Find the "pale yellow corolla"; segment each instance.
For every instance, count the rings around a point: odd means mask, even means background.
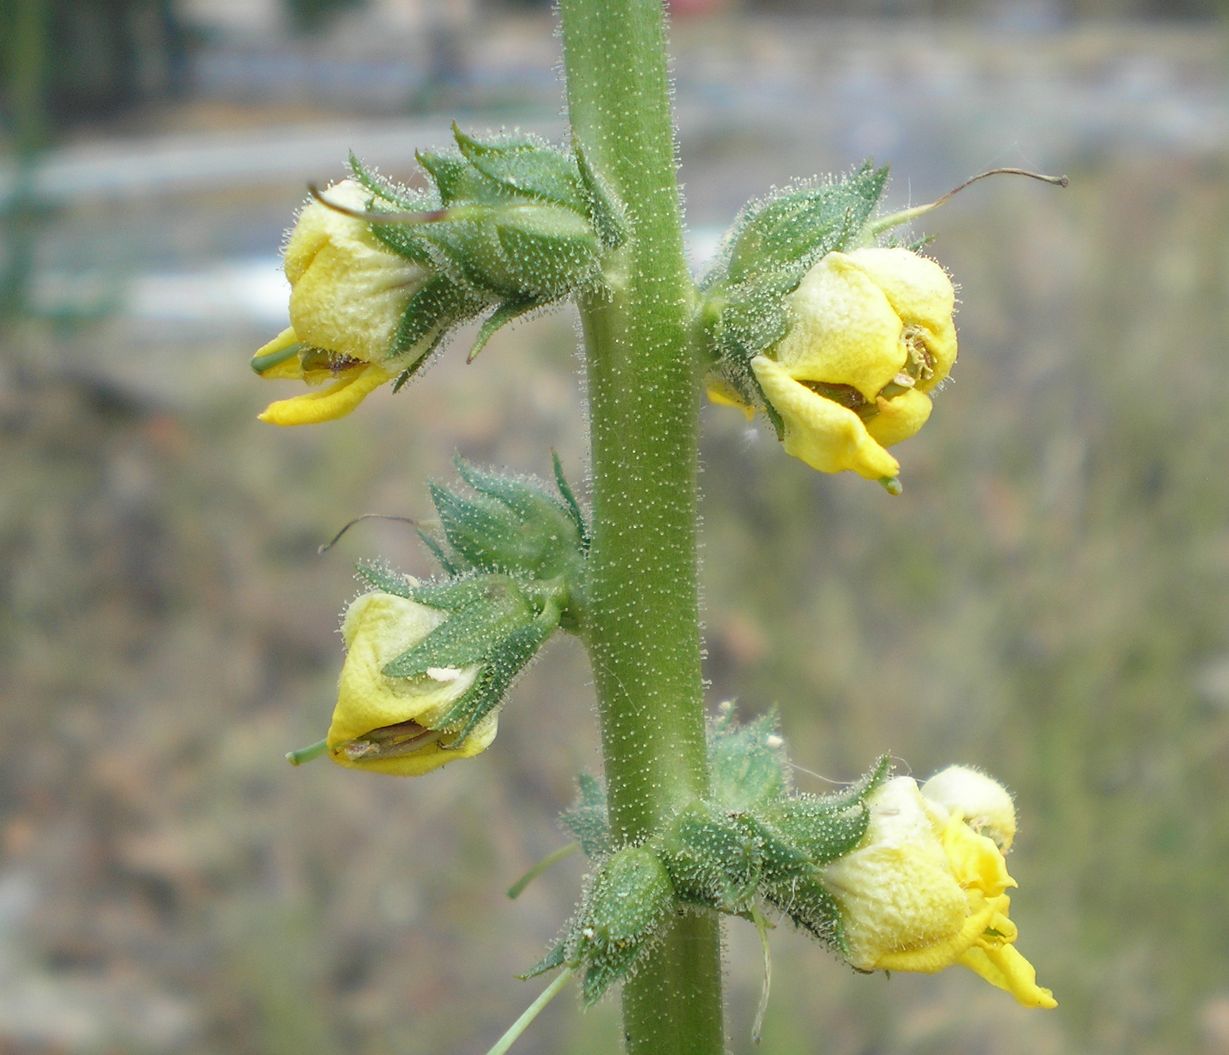
[[[956,358],[957,344],[953,317],[955,298],[952,282],[937,263],[904,248],[865,248],[825,255],[808,272],[796,290],[785,299],[790,323],[783,339],[749,363],[764,396],[782,420],[785,450],[823,473],[850,470],[870,479],[895,480],[900,464],[886,449],[915,434],[927,422],[932,408],[929,393],[947,377]],[[727,384],[716,382],[708,392],[713,401],[750,409]]]
[[[869,797],[870,822],[859,847],[823,868],[822,881],[839,905],[850,965],[862,970],[936,972],[957,964],[970,969],[1026,1006],[1044,1008],[1057,1006],[1051,991],[1037,985],[1035,969],[1015,947],[1017,929],[1010,919],[1007,889],[1017,885],[1008,873],[1000,843],[1010,844],[1016,820],[1007,792],[985,775],[961,767],[960,774],[975,778],[964,783],[941,774],[928,784],[943,789],[942,801],[930,798],[907,776],[890,780]],[[988,834],[974,830],[972,819]],[[972,792],[967,803],[961,791]]]
[[[305,380],[314,390],[270,404],[259,418],[276,425],[314,424],[348,415],[367,395],[419,360],[432,344],[434,335],[392,357],[395,337],[410,298],[431,276],[422,266],[393,252],[375,238],[366,222],[313,200],[303,208],[284,248],[284,269],[291,286],[289,306],[290,326],[256,352],[251,365],[263,378]],[[371,194],[353,181],[345,180],[327,189],[327,200],[350,210],[363,211]]]
[[[429,635],[445,618],[444,612],[395,595],[377,591],[362,595],[349,605],[341,628],[347,651],[339,681],[338,698],[326,739],[329,756],[340,765],[394,775],[418,776],[454,760],[471,757],[486,749],[496,736],[498,717],[494,712],[483,718],[462,742],[456,744],[455,737],[434,727],[472,686],[481,669],[477,666],[432,669],[419,676],[407,678],[390,677],[383,673],[384,666]]]

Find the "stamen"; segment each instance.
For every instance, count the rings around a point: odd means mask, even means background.
[[[827,399],[854,412],[864,422],[871,420],[880,413],[876,403],[867,400],[865,396],[851,385],[837,384],[806,380],[800,380],[800,383],[822,397]]]
[[[345,744],[341,752],[351,761],[362,759],[367,760],[401,757],[416,753],[437,742],[445,735],[443,731],[429,729],[411,720],[375,729]]]
[[[301,359],[302,366],[305,371],[314,370],[327,370],[336,375],[353,368],[366,365],[364,360],[316,347],[311,347],[302,350]]]
[[[829,383],[809,380],[800,380],[799,383],[821,396],[849,409],[857,411],[861,407],[867,404],[867,400],[857,389],[850,385]]]
[[[934,357],[926,342],[925,334],[921,327],[913,325],[905,327],[902,333],[902,340],[906,349],[906,362],[903,369],[917,381],[929,380],[934,375]]]

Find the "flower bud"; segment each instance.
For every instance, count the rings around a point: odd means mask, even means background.
[[[915,434],[931,414],[929,392],[947,376],[956,357],[956,335],[953,322],[954,290],[945,272],[935,263],[904,248],[860,248],[848,253],[831,251],[812,266],[796,290],[785,297],[789,321],[784,337],[749,363],[765,399],[782,421],[785,451],[823,472],[850,470],[870,479],[893,479],[900,466],[886,448]],[[719,393],[719,401],[729,402],[728,390]]]
[[[495,737],[498,718],[494,711],[484,717],[460,743],[434,727],[472,687],[482,666],[433,668],[415,677],[389,677],[383,672],[386,665],[424,639],[446,619],[446,613],[406,598],[378,591],[362,595],[349,605],[341,628],[347,651],[339,682],[338,698],[326,739],[329,756],[340,765],[390,774],[418,776],[456,759],[471,757],[486,749]]]
[[[1051,991],[1037,986],[1033,967],[1013,946],[1018,930],[1008,917],[1009,899],[1005,891],[1016,884],[1007,872],[1003,854],[990,838],[976,833],[958,813],[922,795],[913,779],[901,776],[885,783],[868,798],[871,814],[867,831],[856,849],[824,867],[819,875],[839,908],[848,960],[856,969],[935,972],[955,964],[965,965],[1027,1006],[1056,1007]]]
[[[599,870],[569,940],[568,961],[583,964],[585,969],[582,991],[584,1002],[591,1005],[613,984],[627,977],[642,957],[659,941],[662,928],[675,910],[675,895],[667,870],[656,854],[643,847],[627,847],[613,854]]]
[[[284,249],[284,269],[291,286],[290,327],[256,352],[252,366],[262,377],[299,379],[316,386],[331,382],[316,391],[272,403],[260,416],[261,420],[280,425],[310,424],[338,418],[352,411],[369,393],[415,363],[431,348],[436,334],[432,332],[390,360],[406,305],[432,276],[419,264],[394,252],[374,236],[368,222],[313,201],[304,207]],[[346,179],[327,190],[328,200],[351,210],[363,210],[372,196],[357,183]]]

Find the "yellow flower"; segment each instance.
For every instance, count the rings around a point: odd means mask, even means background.
[[[313,201],[303,209],[284,249],[284,269],[291,286],[289,311],[291,326],[257,351],[251,365],[262,377],[299,379],[313,385],[330,384],[316,391],[273,403],[260,415],[261,420],[280,425],[310,424],[340,418],[355,408],[368,394],[418,360],[431,344],[431,336],[393,360],[386,359],[408,300],[430,276],[421,266],[393,252],[373,237],[366,222]],[[328,189],[329,200],[351,209],[364,210],[370,194],[353,181],[346,180]]]
[[[935,972],[959,963],[1006,991],[1026,1006],[1049,1008],[1057,1006],[1051,992],[1037,985],[1034,967],[1013,947],[1018,932],[1008,916],[1010,903],[1005,891],[1016,884],[1007,871],[1003,854],[992,838],[977,833],[966,821],[965,803],[941,804],[923,795],[912,778],[900,777],[889,781],[870,796],[870,825],[859,847],[824,868],[821,878],[837,902],[843,920],[850,964],[859,969]],[[1015,830],[1014,808],[1008,825],[1001,811],[1005,790],[995,784],[1000,795],[974,781],[974,809],[990,800],[997,815],[994,831]],[[937,786],[950,790],[953,782],[944,777]],[[991,784],[982,774],[963,770]]]
[[[446,618],[443,612],[401,597],[377,591],[360,596],[348,607],[341,629],[348,650],[339,681],[338,699],[326,740],[329,756],[340,765],[390,774],[416,776],[460,758],[469,758],[486,749],[497,734],[497,715],[493,713],[482,719],[466,739],[458,744],[432,727],[473,684],[480,667],[434,669],[416,678],[390,678],[382,673],[384,665],[423,639]]]
[[[791,323],[784,337],[766,353],[753,358],[750,364],[767,400],[783,419],[785,451],[823,472],[851,470],[871,479],[895,478],[900,464],[885,449],[917,433],[932,411],[928,393],[947,376],[956,357],[953,287],[945,272],[934,262],[902,248],[861,248],[848,253],[832,252],[820,259],[786,299]],[[718,402],[731,403],[729,390],[717,390]]]

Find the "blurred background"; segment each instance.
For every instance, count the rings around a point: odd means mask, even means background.
[[[360,512],[426,514],[425,479],[450,479],[452,453],[546,474],[552,445],[581,480],[586,446],[570,312],[502,332],[472,368],[454,348],[406,393],[381,392],[346,422],[309,430],[271,430],[254,415],[284,389],[250,374],[247,357],[286,323],[278,245],[309,180],[339,178],[350,148],[388,174],[413,179],[413,149],[446,143],[451,118],[475,132],[506,126],[562,137],[558,42],[546,4],[396,0],[8,0],[0,9],[5,147],[0,182],[0,1051],[20,1053],[482,1053],[539,990],[512,977],[539,957],[572,907],[584,865],[570,859],[509,905],[507,884],[564,840],[553,819],[572,797],[575,772],[598,764],[590,675],[581,649],[558,639],[515,689],[492,751],[413,783],[282,761],[282,753],[323,735],[341,656],[336,613],[353,594],[352,560],[377,553],[412,573],[431,569],[406,526],[366,521],[323,557],[316,547]],[[899,449],[906,493],[895,500],[859,478],[816,475],[731,411],[705,411],[703,574],[712,701],[736,697],[748,714],[778,706],[803,788],[822,792],[888,748],[920,777],[955,759],[988,768],[1017,792],[1023,829],[1012,859],[1021,947],[1062,1002],[1054,1013],[1027,1012],[970,975],[858,977],[788,926],[779,927],[763,1054],[1229,1052],[1229,645],[1229,436],[1225,408],[1229,289],[1229,52],[1225,4],[1207,0],[898,0],[719,4],[676,2],[673,31],[683,182],[698,268],[742,202],[792,177],[845,169],[869,156],[894,168],[889,206],[926,202],[980,169],[1013,164],[1071,176],[1067,192],[1011,178],[978,184],[926,220],[933,251],[961,284],[961,362],[927,429]],[[586,1014],[560,998],[515,1050],[615,1055],[617,1000]],[[753,928],[728,928],[730,1050],[746,1052],[761,978]]]

